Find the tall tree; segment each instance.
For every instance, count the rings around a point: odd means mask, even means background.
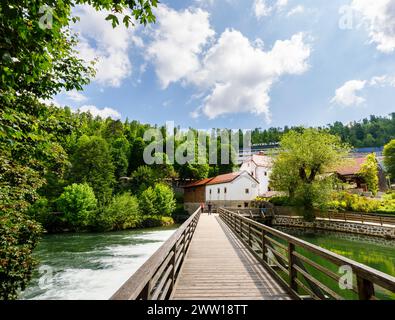
[[[315,129],[306,129],[302,132],[290,131],[281,138],[279,154],[274,163],[273,171],[275,174],[272,178],[272,184],[276,185],[280,188],[279,191],[291,192],[295,192],[295,199],[304,207],[305,218],[310,219],[315,217],[312,215],[314,205],[324,197],[323,191],[328,189],[329,182],[322,178],[317,178],[322,174],[332,167],[341,162],[348,152],[350,148],[341,142],[340,137]]]
[[[80,183],[88,183],[93,189],[100,204],[105,204],[110,201],[114,184],[114,168],[110,151],[107,143],[103,138],[95,136],[89,137],[85,135],[79,139],[75,152],[72,156],[71,162],[72,164],[70,171],[70,178],[73,182]]]

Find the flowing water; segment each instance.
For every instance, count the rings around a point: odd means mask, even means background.
[[[160,228],[156,229],[137,230],[108,233],[47,235],[41,242],[35,252],[35,256],[40,262],[39,270],[35,274],[27,289],[21,294],[20,299],[108,299],[174,232],[176,228]],[[395,240],[387,240],[379,238],[341,233],[289,228],[278,228],[283,231],[337,253],[367,265],[391,275],[395,276]]]
[[[91,234],[65,234],[45,236],[35,251],[35,257],[40,261],[40,265],[28,287],[20,296],[21,299],[108,299],[176,230],[172,228],[163,228]]]

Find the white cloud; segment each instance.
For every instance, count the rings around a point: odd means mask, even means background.
[[[190,75],[188,81],[208,92],[203,100],[203,104],[195,113],[199,111],[211,119],[226,114],[243,112],[264,115],[269,119],[270,115],[269,106],[270,98],[269,94],[273,84],[284,74],[301,74],[308,69],[307,59],[310,55],[310,46],[304,43],[304,35],[300,33],[295,35],[289,40],[277,41],[271,50],[264,52],[262,48],[256,47],[244,36],[239,31],[227,29],[221,36],[218,41],[207,53],[202,62],[202,69]]]
[[[154,62],[156,69],[156,73],[163,88],[168,87],[172,82],[176,82],[199,69],[199,55],[209,40],[216,33],[211,29],[209,21],[209,13],[200,9],[188,9],[181,11],[176,11],[160,4],[155,12],[157,16],[158,27],[154,32],[154,41],[150,43],[147,49],[148,55]]]
[[[258,20],[262,18],[263,17],[270,15],[272,11],[272,8],[269,6],[268,5],[265,0],[254,0],[253,8],[255,15]]]
[[[135,35],[135,28],[126,28],[122,23],[114,29],[109,21],[105,20],[109,12],[103,11],[98,12],[88,5],[77,6],[73,13],[82,19],[73,26],[73,30],[79,34],[80,38],[80,42],[77,47],[80,57],[86,61],[90,61],[97,58],[99,62],[94,66],[97,70],[95,81],[105,86],[119,87],[124,79],[131,75],[132,71],[132,64],[129,59],[128,52],[131,46],[141,47],[144,45],[141,39]]]
[[[305,10],[304,6],[300,5],[297,6],[293,8],[287,13],[287,17],[290,17],[296,15],[301,14],[305,12]]]
[[[276,5],[276,7],[280,10],[284,9],[288,4],[288,0],[277,0]]]
[[[366,102],[364,98],[357,95],[357,93],[365,88],[367,81],[357,80],[352,80],[346,82],[343,86],[337,89],[335,95],[330,102],[340,104],[346,106],[360,105],[361,103]]]
[[[85,105],[77,109],[81,112],[88,112],[92,114],[92,116],[96,117],[98,116],[104,119],[105,119],[109,117],[113,119],[119,119],[121,118],[121,114],[117,111],[111,108],[106,107],[102,109],[100,109],[93,105]]]
[[[395,87],[395,76],[384,75],[382,76],[377,76],[372,78],[369,83],[372,86],[388,87],[387,86]]]
[[[384,53],[392,53],[395,49],[395,0],[353,0],[350,7],[360,14],[369,34],[371,43],[375,43],[378,50]]]
[[[73,91],[67,91],[65,94],[68,99],[75,102],[83,102],[87,100],[88,100],[88,98],[79,92],[75,90],[71,90]]]

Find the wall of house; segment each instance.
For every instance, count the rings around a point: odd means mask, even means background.
[[[259,195],[261,195],[268,192],[269,190],[269,182],[271,171],[271,169],[269,168],[259,166],[259,167],[251,160],[242,164],[240,171],[246,171],[249,173],[256,179],[260,182],[259,189]]]
[[[236,179],[231,182],[213,185],[206,185],[206,201],[252,201],[258,196],[259,192],[259,187],[257,182],[250,177],[241,175]],[[249,193],[246,193],[246,189],[248,189]],[[226,193],[224,192],[226,187]]]
[[[184,194],[184,202],[187,203],[203,203],[206,201],[205,198],[205,186],[196,186],[198,187],[187,188],[185,189]]]

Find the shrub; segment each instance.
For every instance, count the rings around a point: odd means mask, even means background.
[[[135,228],[140,225],[141,219],[138,201],[136,197],[126,193],[122,194],[114,197],[109,205],[104,208],[100,216],[98,223],[100,227],[106,230],[121,230]]]
[[[65,188],[64,191],[57,201],[57,205],[59,210],[63,212],[66,223],[71,227],[75,229],[79,229],[88,226],[91,221],[93,217],[93,211],[97,205],[97,201],[94,193],[92,188],[88,184],[84,183],[85,184],[73,184]]]
[[[143,227],[148,228],[164,226],[169,226],[173,224],[174,224],[174,222],[173,218],[169,217],[165,217],[157,215],[151,215],[147,216],[144,216],[141,225]]]
[[[153,215],[165,216],[169,216],[175,211],[176,207],[176,202],[174,197],[174,193],[170,187],[164,184],[157,184],[154,188],[150,187],[141,193],[139,199],[139,203],[141,211],[144,215],[148,215],[155,216]]]
[[[36,222],[25,217],[26,216],[18,212],[8,213],[4,214],[0,212],[0,300],[16,299],[19,290],[24,290],[31,277],[32,271],[36,264],[32,254],[33,250],[36,246],[39,240],[42,230],[41,226]]]
[[[381,202],[375,199],[369,199],[369,198],[353,194],[350,194],[346,192],[339,193],[335,193],[332,200],[327,204],[330,209],[340,210],[344,210],[357,212],[363,212],[367,213],[372,212],[378,212]]]
[[[269,202],[273,204],[273,205],[280,206],[287,206],[291,204],[290,201],[289,197],[285,196],[278,196],[270,199]]]
[[[140,209],[143,215],[155,215],[158,213],[156,204],[157,198],[157,197],[156,193],[152,187],[149,187],[140,194],[139,199],[139,203]]]
[[[54,213],[54,208],[49,202],[47,198],[42,198],[37,200],[34,204],[30,206],[27,213],[29,217],[38,222],[48,231],[53,231],[61,228],[62,222],[60,216]]]
[[[171,214],[175,211],[176,207],[176,201],[174,197],[174,193],[172,189],[167,185],[163,184],[157,184],[154,189],[154,191],[156,195],[156,203],[157,209],[156,211],[162,216],[171,216]]]

